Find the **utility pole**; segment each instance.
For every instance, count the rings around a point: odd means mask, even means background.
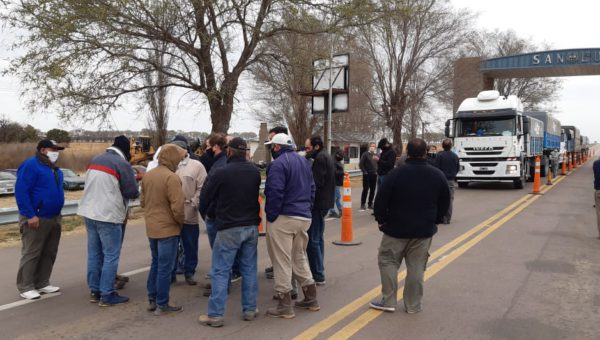
[[[329,63],[329,90],[327,104],[328,110],[325,121],[324,132],[325,137],[324,139],[325,145],[329,154],[331,154],[332,148],[332,121],[333,99],[333,69],[334,37],[332,32],[331,35]]]

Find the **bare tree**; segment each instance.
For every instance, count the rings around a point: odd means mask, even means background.
[[[357,27],[358,38],[370,55],[374,93],[369,100],[372,110],[382,117],[387,125],[393,132],[394,143],[398,149],[402,150],[402,135],[406,114],[413,108],[418,115],[418,108],[426,100],[442,96],[451,90],[450,83],[451,62],[456,56],[460,47],[468,35],[468,26],[472,20],[472,15],[466,11],[456,11],[444,0],[382,0],[379,4],[379,12],[386,14],[374,22]]]
[[[482,30],[476,34],[471,36],[471,39],[465,50],[466,56],[481,56],[485,58],[499,57],[527,53],[542,50],[547,50],[551,46],[543,45],[538,45],[530,39],[519,37],[513,30],[501,31],[497,30],[491,31]],[[556,96],[562,87],[562,81],[557,78],[507,78],[505,79],[496,79],[494,86],[501,94],[508,95],[517,95],[523,103],[526,109],[533,110],[546,106],[556,99]]]
[[[20,32],[26,32],[12,48],[26,53],[14,60],[8,72],[18,76],[24,84],[24,93],[29,99],[28,106],[33,112],[58,105],[61,119],[105,120],[111,111],[122,105],[122,97],[142,92],[149,88],[172,87],[182,88],[206,100],[211,112],[212,130],[216,132],[228,132],[236,95],[241,74],[262,57],[256,50],[263,40],[288,31],[311,33],[313,28],[300,24],[293,27],[284,26],[280,19],[286,15],[292,15],[302,8],[311,8],[315,11],[326,10],[337,15],[331,24],[331,28],[352,21],[352,8],[362,5],[363,1],[339,0],[330,6],[326,3],[300,0],[165,0],[142,1],[102,0],[88,1],[76,0],[0,0],[4,7],[0,14],[2,20]],[[159,68],[150,51],[155,51],[157,45],[151,42],[167,43],[173,64],[169,67]],[[144,75],[157,70],[166,76],[166,83],[149,85],[144,83]],[[153,8],[162,8],[159,15]],[[169,15],[164,21],[164,13]]]

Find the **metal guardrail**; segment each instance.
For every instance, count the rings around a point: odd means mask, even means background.
[[[0,208],[0,226],[10,224],[18,223],[19,215],[18,209],[15,206],[10,208]],[[61,216],[69,216],[76,215],[78,209],[79,201],[77,200],[69,200],[71,201],[66,201],[61,212]],[[361,170],[348,170],[350,177],[356,177],[361,175]],[[135,200],[130,202],[129,207],[136,207],[140,204],[139,200]],[[264,190],[265,181],[263,180],[260,185],[260,189]]]

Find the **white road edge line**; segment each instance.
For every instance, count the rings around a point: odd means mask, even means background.
[[[47,299],[61,295],[61,291],[56,293],[44,294],[38,299],[32,300],[25,299],[11,303],[6,304],[0,306],[0,311],[2,311],[10,309],[24,305]]]
[[[10,303],[2,305],[0,305],[0,312],[21,306],[36,302],[54,297],[61,296],[61,291],[56,293],[46,294],[42,294],[39,299],[31,300],[25,299]],[[130,276],[145,272],[150,270],[150,266],[145,267],[134,270],[120,274],[124,276]]]

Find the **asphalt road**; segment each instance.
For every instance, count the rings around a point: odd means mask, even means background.
[[[128,304],[104,309],[88,302],[88,291],[85,283],[86,253],[86,234],[64,236],[51,282],[63,288],[61,295],[49,295],[35,302],[23,304],[14,285],[20,249],[16,247],[0,249],[0,268],[4,269],[0,281],[0,339],[38,339],[42,338],[111,339],[163,338],[178,339],[287,339],[291,338],[422,339],[600,339],[600,242],[594,216],[591,161],[568,176],[557,180],[555,186],[544,188],[544,195],[530,196],[531,185],[520,191],[504,185],[490,184],[457,190],[453,224],[442,225],[434,238],[425,286],[424,311],[414,315],[405,314],[400,307],[396,313],[381,313],[367,309],[367,302],[378,294],[379,278],[376,257],[380,234],[369,212],[358,211],[360,189],[354,189],[354,237],[363,243],[354,247],[335,246],[330,242],[340,237],[340,220],[328,221],[326,225],[326,261],[327,285],[318,288],[319,312],[296,311],[296,318],[291,320],[272,319],[264,316],[265,309],[272,305],[272,281],[265,278],[263,270],[269,263],[264,237],[259,242],[259,307],[262,316],[252,322],[241,321],[239,282],[234,285],[227,307],[225,328],[214,329],[199,325],[196,317],[206,312],[207,299],[200,288],[179,282],[172,287],[170,300],[184,306],[184,313],[157,318],[146,311],[145,283],[150,255],[141,219],[128,227],[119,272],[130,272],[131,281],[121,293],[133,299]],[[197,277],[201,283],[209,267],[210,255],[206,235],[201,234],[200,261]]]

